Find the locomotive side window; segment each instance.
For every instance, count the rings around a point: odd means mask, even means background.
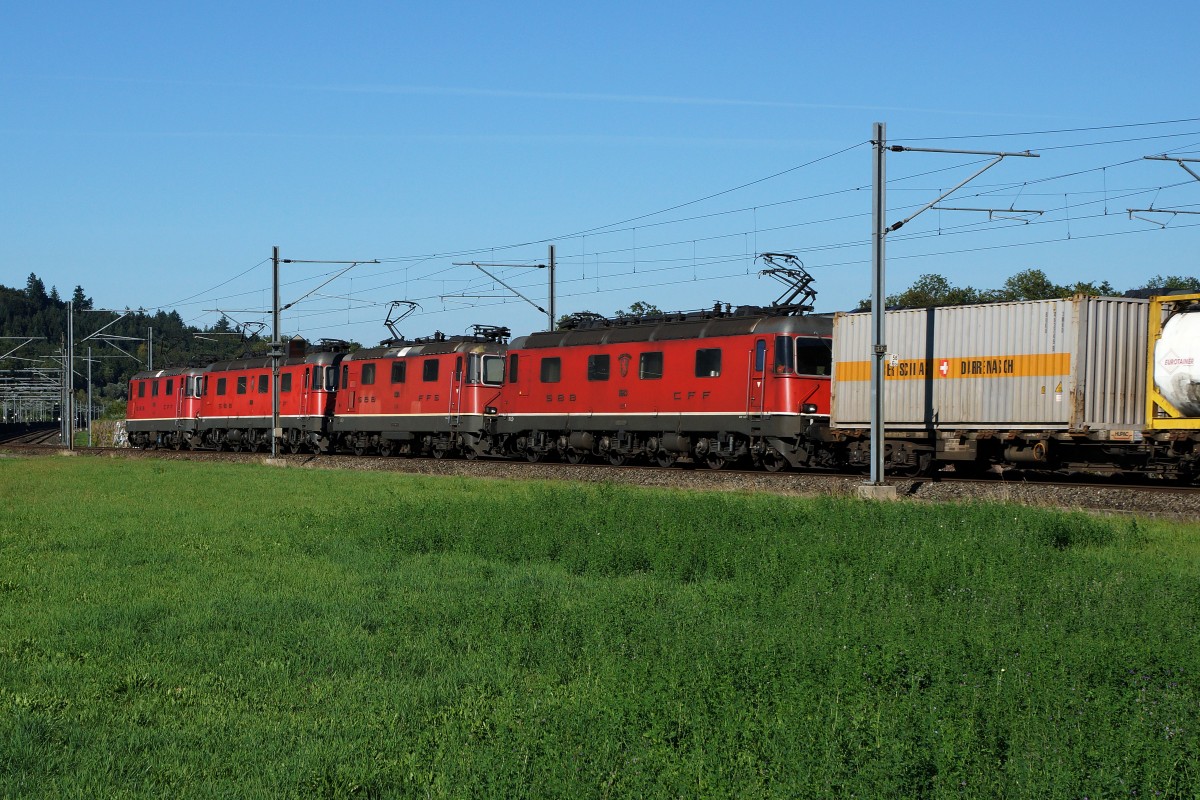
[[[137,395],[140,399],[145,397],[145,381],[138,381],[138,391]]]
[[[640,353],[639,362],[639,378],[644,379],[661,379],[663,375],[663,352],[660,351]]]
[[[224,377],[222,377],[217,379],[216,393],[218,396],[222,396],[226,394],[227,383],[227,379]]]
[[[462,356],[457,356],[455,362],[454,379],[456,382],[462,380],[463,374],[463,361]]]
[[[394,361],[391,366],[391,383],[404,383],[406,380],[406,370],[407,362],[403,361]]]
[[[283,373],[280,377],[280,393],[287,393],[291,392],[292,386],[292,373]]]
[[[831,375],[832,352],[829,341],[815,338],[796,338],[797,364],[796,369],[798,374],[817,375]]]
[[[557,357],[552,358],[542,358],[540,366],[540,378],[542,383],[555,383],[561,381],[561,359]]]
[[[238,395],[246,394],[247,390],[247,376],[239,376],[237,379],[237,386],[236,390]]]
[[[517,354],[512,354],[509,356],[508,379],[508,383],[516,383],[518,379],[518,358]]]
[[[151,396],[156,398],[159,394],[159,380],[155,380],[151,382]]]
[[[493,385],[498,386],[503,384],[504,380],[504,358],[501,356],[495,356],[485,355],[483,358],[483,370],[482,382],[486,385]]]
[[[173,395],[173,379],[169,379],[166,382],[165,393],[168,397]]]
[[[605,354],[601,355],[593,355],[588,357],[587,368],[587,379],[590,381],[605,381],[609,380],[610,374],[610,355]]]
[[[258,393],[267,393],[269,389],[269,380],[268,376],[264,374],[259,376],[258,383]]]
[[[349,387],[349,375],[348,364],[344,364],[342,367],[341,376],[341,385],[344,387]]]
[[[754,371],[761,372],[765,369],[766,341],[761,339],[756,341],[754,357]]]
[[[338,383],[337,379],[338,373],[336,367],[331,366],[326,368],[325,373],[325,389],[332,392],[338,388]]]
[[[698,349],[696,353],[695,368],[695,377],[718,377],[721,373],[722,350],[718,348],[712,348],[710,349]]]
[[[430,382],[437,380],[439,371],[439,360],[431,358],[424,360],[422,369],[423,375],[423,381]]]
[[[371,385],[375,384],[376,366],[373,362],[362,366],[361,383],[363,385]]]

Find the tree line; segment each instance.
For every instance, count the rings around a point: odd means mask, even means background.
[[[92,348],[93,361],[91,368],[93,395],[102,404],[117,407],[125,397],[129,378],[147,366],[148,345],[152,330],[154,366],[199,365],[239,357],[247,353],[265,353],[270,343],[256,335],[242,337],[225,317],[212,327],[188,326],[176,311],[98,310],[81,285],[75,287],[69,300],[63,298],[55,286],[47,291],[45,282],[34,273],[29,274],[24,290],[0,285],[0,336],[9,337],[0,353],[6,353],[18,344],[17,338],[35,338],[0,363],[1,371],[15,377],[38,360],[57,366],[67,342],[68,302],[73,303],[77,362],[75,366],[74,389],[81,395],[86,392],[86,347]],[[99,330],[115,339],[83,341]]]
[[[903,292],[887,295],[885,305],[890,308],[919,308],[939,306],[979,304],[983,303],[1066,298],[1078,294],[1098,296],[1115,296],[1125,293],[1115,289],[1109,281],[1056,284],[1040,269],[1026,269],[1008,278],[999,289],[978,290],[970,286],[959,287],[952,284],[944,276],[936,274],[923,274]],[[1132,287],[1131,291],[1144,292],[1177,290],[1200,292],[1200,280],[1195,277],[1172,275],[1156,275],[1142,287]],[[870,310],[871,299],[860,300],[860,310]]]

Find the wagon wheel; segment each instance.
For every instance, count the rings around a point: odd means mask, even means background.
[[[673,465],[676,460],[675,454],[666,450],[659,450],[654,456],[657,463],[660,467],[669,467]]]
[[[626,462],[626,457],[624,454],[613,451],[608,451],[607,458],[608,462],[613,466],[621,466]]]
[[[722,470],[727,464],[726,459],[715,453],[709,453],[705,460],[706,465],[713,470]]]
[[[904,465],[899,471],[906,477],[915,478],[929,473],[932,462],[932,455],[929,453],[921,453],[916,455],[912,462]]]

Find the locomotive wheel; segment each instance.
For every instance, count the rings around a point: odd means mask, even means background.
[[[461,452],[464,459],[469,460],[476,460],[479,456],[478,452],[474,448],[468,447],[464,447]]]
[[[295,454],[299,454],[303,450],[304,446],[302,441],[296,440],[298,441],[292,441],[288,443],[288,449],[290,453]]]
[[[609,451],[607,455],[607,459],[610,465],[615,466],[621,466],[626,462],[626,457],[624,454],[613,451]]]
[[[378,454],[383,457],[388,457],[392,455],[395,449],[394,441],[390,440],[381,439],[378,446]]]
[[[433,458],[437,460],[441,460],[445,458],[448,452],[448,451],[443,449],[437,448],[433,448],[431,452]]]
[[[530,463],[537,463],[542,460],[543,456],[541,452],[530,449],[531,450],[526,450],[525,455],[526,460]]]
[[[565,454],[565,459],[568,464],[581,464],[585,459],[585,454],[574,448],[569,448]]]
[[[764,454],[761,459],[761,463],[764,469],[771,473],[783,471],[787,467],[788,463],[781,455],[773,451]]]
[[[360,457],[366,454],[366,447],[362,444],[356,441],[352,447],[352,451],[354,455]]]
[[[669,451],[663,450],[659,450],[654,456],[656,461],[659,466],[664,468],[672,466],[676,460],[675,454]]]
[[[184,440],[182,434],[177,434],[172,437],[171,446],[172,449],[178,451],[183,449],[184,444]]]
[[[719,470],[724,469],[728,462],[722,457],[714,453],[710,453],[705,460],[706,465],[713,470]]]

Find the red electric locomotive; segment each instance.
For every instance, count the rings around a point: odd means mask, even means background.
[[[202,401],[198,428],[204,444],[218,449],[253,450],[269,448],[272,422],[271,360],[268,356],[212,364],[205,375]],[[328,428],[338,384],[337,367],[345,348],[344,343],[330,341],[305,356],[303,342],[294,342],[293,355],[281,361],[279,384],[279,423],[283,436],[281,443],[294,453],[306,448],[321,450],[328,446]]]
[[[534,462],[553,452],[574,463],[592,455],[618,465],[632,457],[645,456],[665,466],[684,456],[718,469],[744,457],[771,471],[791,466],[828,464],[831,450],[820,445],[830,416],[831,315],[792,315],[793,308],[742,307],[732,312],[719,306],[710,311],[610,320],[593,315],[577,316],[566,330],[537,333],[513,341],[508,357],[508,375],[496,428],[509,450]]]
[[[371,451],[382,455],[427,453],[438,459],[453,453],[471,459],[492,449],[489,429],[503,385],[505,344],[509,329],[477,325],[472,335],[448,337],[442,334],[410,341],[391,339],[379,347],[356,351],[341,360],[341,380],[329,434],[335,445],[361,455]]]
[[[128,394],[126,428],[131,446],[144,448],[162,446],[179,449],[190,444],[196,432],[201,403],[201,379],[205,369],[176,368],[163,370],[139,372],[130,379]]]

